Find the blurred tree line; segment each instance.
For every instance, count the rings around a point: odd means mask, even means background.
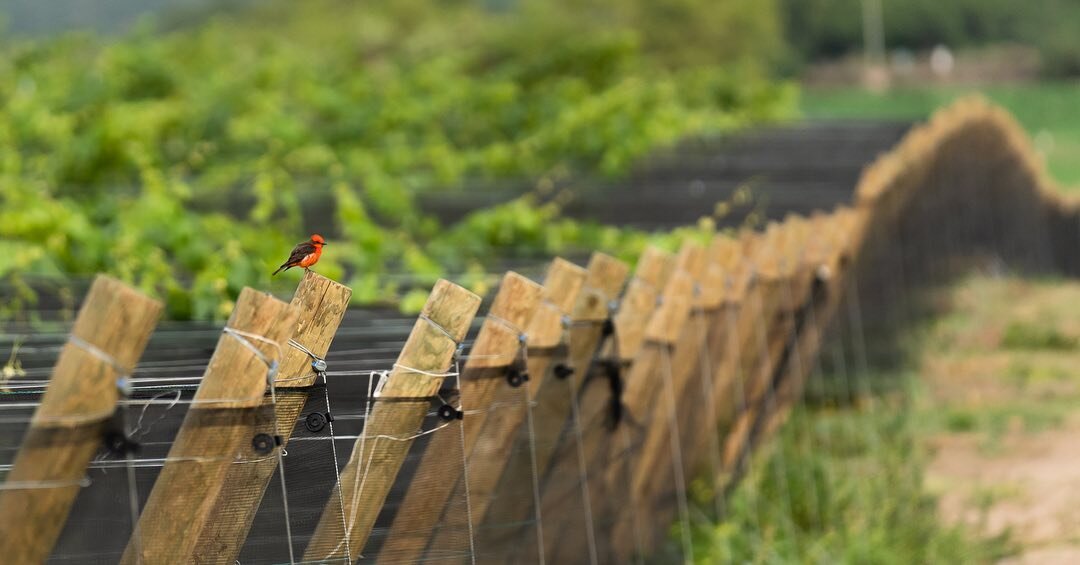
[[[625,174],[642,156],[690,136],[710,136],[794,115],[795,89],[777,77],[778,63],[828,56],[861,47],[859,0],[307,0],[303,2],[229,0],[206,11],[191,8],[112,37],[83,32],[34,37],[0,33],[0,280],[5,296],[0,315],[34,306],[34,280],[63,281],[103,270],[169,299],[172,317],[224,317],[242,286],[270,286],[269,274],[292,245],[316,229],[335,241],[319,269],[354,286],[356,302],[423,303],[425,284],[448,273],[481,283],[492,260],[600,249],[632,259],[648,239],[661,236],[564,219],[559,194],[536,195],[478,211],[455,225],[442,225],[417,205],[418,193],[528,178],[539,188]],[[1069,71],[1072,36],[1064,18],[1077,9],[1066,0],[1032,0],[1022,6],[1008,0],[885,0],[888,44],[918,47],[942,41],[962,46],[1013,38],[1033,38],[1061,49],[1060,72]],[[85,6],[86,0],[56,0],[41,7]],[[394,273],[412,275],[415,285],[403,285]]]
[[[1049,76],[1074,76],[1080,74],[1080,1],[1068,0],[882,0],[884,33],[889,48],[929,49],[941,43],[952,48],[976,47],[1005,42],[1028,44],[1041,53],[1043,70]],[[781,0],[783,28],[795,65],[840,56],[860,50],[862,45],[862,0]]]

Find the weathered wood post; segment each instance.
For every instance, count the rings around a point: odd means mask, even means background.
[[[560,424],[562,435],[545,450],[537,449],[537,461],[547,467],[541,487],[541,515],[562,517],[557,526],[545,530],[544,548],[546,560],[559,560],[559,554],[581,557],[588,554],[600,562],[608,561],[604,555],[590,555],[591,550],[606,554],[606,547],[597,540],[595,498],[590,489],[592,484],[602,485],[605,447],[621,403],[622,372],[626,364],[635,358],[644,340],[644,328],[656,309],[661,286],[670,274],[673,261],[671,254],[654,247],[647,247],[642,254],[611,321],[611,332],[596,360],[592,354],[574,364],[576,383],[572,383],[567,405]]]
[[[758,244],[763,249],[754,251],[756,259],[755,264],[756,280],[745,306],[737,331],[740,336],[737,375],[741,382],[741,405],[725,440],[723,459],[725,470],[732,470],[739,463],[743,444],[749,441],[754,414],[766,388],[766,380],[771,373],[774,360],[772,346],[778,333],[783,332],[776,313],[780,309],[784,286],[788,283],[782,257],[782,228],[777,224],[771,224]]]
[[[764,376],[765,386],[764,396],[756,415],[760,421],[764,415],[778,410],[777,388],[788,370],[799,372],[809,364],[799,345],[804,333],[810,328],[807,324],[818,299],[814,291],[821,287],[816,285],[818,264],[810,260],[809,252],[813,243],[808,234],[809,224],[803,217],[790,214],[785,219],[785,234],[783,263],[789,273],[786,279],[788,283],[781,298],[781,309],[776,323],[781,329],[770,344],[770,352],[774,360],[770,365],[771,372]],[[752,443],[756,442],[755,435],[759,433],[758,423],[754,423],[751,435]]]
[[[726,383],[718,379],[719,368],[727,356],[725,348],[729,340],[729,327],[746,283],[745,269],[740,269],[738,262],[741,256],[736,241],[727,235],[718,235],[713,238],[708,250],[709,264],[702,287],[703,291],[695,308],[702,310],[706,318],[706,331],[702,339],[700,357],[693,369],[698,372],[698,379],[685,390],[680,404],[679,423],[683,452],[686,456],[684,478],[688,482],[707,465],[706,473],[719,472],[719,449],[713,449],[722,411],[720,404],[729,393],[722,390]]]
[[[692,411],[684,398],[692,383],[698,385],[693,396],[697,399],[704,401],[701,391],[702,354],[713,322],[711,310],[719,303],[720,295],[712,290],[720,286],[722,273],[707,261],[704,250],[696,245],[683,247],[679,263],[695,283],[691,298],[691,310],[677,340],[677,354],[670,359],[670,371],[665,371],[662,396],[656,410],[665,417],[649,429],[641,449],[640,468],[634,469],[635,487],[640,497],[646,497],[647,484],[655,485],[665,478],[670,480],[672,450],[678,446],[679,452],[689,457],[689,453],[683,452],[681,443],[676,441],[685,433],[683,423],[690,424],[690,420],[680,418],[680,412],[699,421],[706,407],[702,404]],[[684,459],[683,466],[690,462]]]
[[[525,386],[516,388],[502,387],[494,404],[503,407],[489,413],[484,429],[469,455],[468,486],[472,512],[477,524],[482,524],[495,498],[495,492],[504,473],[513,462],[523,465],[528,471],[516,476],[515,491],[502,493],[502,497],[509,497],[517,506],[529,499],[521,485],[536,486],[540,478],[532,474],[533,452],[527,443],[521,450],[514,450],[514,444],[521,436],[521,427],[525,428],[527,439],[534,442],[536,432],[530,405],[545,379],[557,377],[547,371],[563,343],[567,321],[586,277],[586,270],[567,261],[556,259],[549,268],[544,283],[542,307],[536,312],[525,331],[528,349],[527,370],[530,377]],[[488,538],[485,534],[477,544],[479,554],[506,555],[505,548],[499,548],[497,544],[487,545]]]
[[[429,471],[442,468],[437,462],[447,454],[464,450],[465,455],[471,452],[479,439],[487,420],[499,411],[488,411],[502,389],[510,388],[504,375],[519,356],[520,348],[525,346],[520,340],[522,332],[538,310],[542,288],[527,278],[511,272],[505,276],[462,371],[460,396],[463,410],[467,413],[462,422],[463,435],[442,434],[432,438],[419,464],[419,472],[398,509],[387,538],[380,549],[381,559],[397,561],[420,560],[428,546],[443,547],[451,544],[445,539],[458,533],[454,524],[440,523],[456,492],[463,494],[463,482],[467,476],[471,485],[473,464],[471,459],[446,473],[435,474]]]
[[[392,370],[377,390],[378,398],[366,419],[362,436],[357,440],[349,460],[340,474],[340,485],[335,485],[304,555],[304,561],[348,560],[352,562],[358,559],[390,489],[428,410],[430,398],[440,389],[459,343],[464,339],[480,303],[479,297],[463,288],[441,279],[436,284]]]
[[[792,330],[773,375],[770,389],[773,399],[759,416],[759,420],[765,420],[782,411],[785,400],[782,391],[795,385],[795,381],[803,379],[809,375],[816,353],[816,346],[811,350],[806,349],[817,340],[812,338],[816,332],[817,316],[825,305],[827,283],[825,270],[827,258],[826,253],[828,226],[819,219],[813,221],[818,223],[811,231],[812,222],[800,217],[792,217],[788,220],[792,225],[794,236],[799,242],[789,248],[789,260],[796,265],[786,311],[791,320]],[[760,429],[760,421],[756,427]]]
[[[719,431],[728,426],[740,405],[744,393],[741,370],[749,332],[752,328],[751,309],[747,303],[752,301],[756,275],[753,256],[743,253],[753,251],[732,240],[721,239],[714,242],[713,247],[720,258],[724,271],[730,273],[725,280],[719,315],[719,326],[716,332],[710,335],[709,351],[717,361],[713,369],[711,398],[709,402],[713,409],[714,418],[712,425],[696,428],[701,434],[690,451],[694,453],[708,453],[710,457],[710,473],[717,476],[724,469],[722,459],[723,437]],[[754,246],[752,250],[760,250],[763,246]]]
[[[749,391],[749,401],[751,409],[758,405],[771,384],[770,378],[774,373],[781,352],[790,337],[792,329],[792,320],[788,313],[789,299],[798,267],[797,263],[792,261],[792,224],[785,222],[771,225],[766,235],[768,242],[773,251],[770,260],[759,266],[763,287],[767,289],[767,298],[764,302],[764,340],[762,344],[761,357],[750,378]]]
[[[118,378],[127,377],[141,356],[163,309],[162,304],[143,295],[114,279],[99,275],[94,281],[76,319],[68,342],[60,353],[41,404],[37,409],[12,468],[0,490],[0,554],[7,563],[42,563],[47,559],[66,521],[79,489],[87,464],[102,444],[104,424],[113,415],[118,397]]]
[[[774,411],[776,402],[775,387],[788,365],[798,367],[804,364],[803,352],[798,348],[807,302],[814,285],[815,270],[804,263],[805,235],[806,224],[801,218],[788,220],[784,225],[783,237],[779,239],[776,279],[786,282],[780,298],[781,307],[770,321],[772,326],[766,346],[768,361],[759,367],[749,394],[749,403],[747,409],[739,415],[725,447],[725,466],[738,476],[742,466],[753,447],[761,414]]]
[[[324,359],[347,309],[352,292],[349,288],[309,270],[304,275],[290,303],[299,313],[291,340],[305,348],[306,352],[296,347],[285,347],[274,383],[276,395],[263,398],[263,409],[274,413],[276,432],[285,448],[309,395],[308,389],[319,378],[312,361]],[[219,519],[209,524],[200,537],[194,558],[197,563],[234,562],[238,557],[267,487],[278,465],[278,457],[266,457],[253,462],[230,467],[211,513]]]
[[[645,482],[637,475],[649,466],[645,459],[660,457],[672,465],[671,438],[664,442],[649,441],[650,436],[674,430],[675,402],[671,376],[672,360],[681,354],[682,344],[679,340],[687,323],[694,298],[694,273],[700,273],[703,267],[703,250],[695,244],[685,244],[680,252],[675,270],[662,291],[660,305],[646,327],[645,342],[628,375],[623,400],[627,414],[610,439],[608,460],[602,492],[607,493],[608,503],[596,520],[608,528],[611,546],[616,562],[626,562],[635,553],[647,551],[652,524],[645,503],[641,498]],[[630,495],[616,503],[611,495],[620,491]],[[677,460],[673,462],[681,468],[682,462]],[[655,451],[646,453],[646,447]]]
[[[618,295],[628,273],[627,265],[612,257],[598,252],[593,254],[587,266],[585,280],[572,306],[564,361],[557,376],[553,367],[539,380],[530,380],[530,392],[532,396],[533,444],[529,461],[519,458],[504,473],[499,485],[500,501],[507,504],[499,507],[498,514],[501,521],[508,525],[499,532],[485,530],[483,542],[490,548],[512,548],[525,554],[524,560],[535,559],[536,531],[529,517],[536,515],[536,507],[526,501],[511,501],[501,498],[506,480],[531,474],[534,464],[542,480],[562,431],[571,415],[574,395],[589,367],[602,336],[604,323],[609,317],[609,305]]]
[[[807,261],[810,266],[815,266],[816,285],[813,305],[806,329],[800,336],[798,347],[803,359],[811,359],[818,354],[825,333],[835,314],[841,298],[841,293],[848,269],[850,248],[847,244],[847,234],[851,227],[848,213],[842,209],[830,215],[823,215],[814,217],[815,231],[820,237],[813,241],[807,252]],[[767,440],[786,419],[794,404],[802,395],[810,370],[809,366],[793,365],[786,368],[777,390],[777,410],[765,416],[764,421],[760,426],[763,440]]]
[[[664,401],[657,408],[667,419],[661,418],[649,431],[634,477],[634,488],[645,512],[652,516],[652,530],[643,532],[642,548],[650,554],[678,510],[681,499],[698,465],[708,454],[696,450],[697,436],[718,425],[718,411],[715,403],[714,374],[720,350],[724,344],[726,320],[721,308],[728,276],[722,266],[731,260],[724,255],[735,251],[726,236],[717,236],[710,247],[707,267],[691,274],[701,277],[688,320],[677,342],[677,353],[672,360],[670,382],[665,383]],[[713,452],[714,460],[718,458],[718,452]]]
[[[126,564],[175,562],[192,564],[199,538],[212,520],[215,501],[235,460],[252,460],[262,456],[253,435],[263,417],[260,411],[274,361],[279,361],[296,324],[297,309],[267,294],[244,287],[222,334],[192,403],[147,501],[121,561]]]

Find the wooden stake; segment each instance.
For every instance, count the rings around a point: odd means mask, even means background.
[[[0,492],[0,554],[7,563],[42,563],[47,559],[65,523],[90,459],[101,446],[104,424],[113,414],[118,397],[118,378],[125,377],[138,361],[161,314],[163,305],[114,279],[99,275],[95,279],[75,321],[70,340],[62,349],[41,404],[37,409],[21,448]],[[78,344],[87,343],[93,350]]]
[[[429,398],[437,393],[452,362],[457,345],[464,339],[480,303],[478,296],[445,280],[440,280],[435,286],[396,363],[378,392],[378,399],[398,399],[391,402],[376,402],[366,419],[362,437],[357,440],[349,460],[340,474],[340,484],[334,487],[303,557],[305,561],[347,560],[352,563],[358,559],[389,491],[429,408]],[[477,354],[486,341],[497,338],[480,335],[472,353]],[[507,311],[512,312],[521,308],[505,297]],[[471,380],[462,375],[462,386]],[[500,358],[487,363],[505,363]],[[499,301],[492,308],[503,307]]]
[[[776,320],[784,285],[788,284],[781,270],[783,262],[780,258],[780,232],[777,224],[772,224],[763,236],[756,239],[756,245],[744,247],[744,251],[754,258],[754,282],[742,306],[734,335],[736,366],[730,368],[738,381],[735,385],[739,397],[735,403],[738,408],[734,416],[734,423],[725,440],[723,460],[726,471],[732,469],[739,452],[739,446],[746,440],[750,421],[746,415],[759,401],[764,388],[761,382],[764,374],[768,374],[773,360],[770,354],[770,337],[776,334]]]
[[[531,377],[526,386],[519,390],[503,389],[496,403],[519,403],[520,409],[494,411],[489,416],[484,432],[470,454],[469,486],[472,502],[472,512],[481,524],[495,496],[495,491],[510,459],[514,443],[518,438],[520,429],[531,416],[529,403],[535,400],[546,379],[558,378],[548,370],[556,356],[565,357],[565,351],[559,355],[558,348],[565,346],[564,340],[568,327],[564,326],[564,320],[569,321],[575,303],[586,279],[586,270],[567,261],[559,259],[549,267],[544,286],[544,305],[530,323],[526,332],[528,337],[528,371]],[[530,477],[524,474],[521,480],[528,481]],[[520,457],[524,463],[532,457]]]
[[[603,495],[605,466],[614,423],[614,403],[622,400],[613,397],[612,385],[606,374],[607,367],[598,365],[592,368],[594,376],[587,380],[576,399],[577,419],[567,422],[562,441],[548,470],[542,494],[542,514],[546,516],[564,516],[562,520],[552,523],[558,526],[545,531],[545,556],[554,563],[588,554],[589,548],[582,545],[586,540],[579,531],[586,528],[586,534],[594,537],[598,562],[611,562],[610,547],[602,542],[602,532],[596,528],[609,503]],[[646,331],[657,313],[661,287],[673,271],[674,258],[664,251],[651,247],[643,252],[633,278],[628,285],[614,319],[614,334],[601,353],[601,358],[616,365],[624,375],[618,378],[620,383],[628,382],[624,367],[633,360],[636,367],[639,352],[646,342]],[[583,522],[585,516],[578,510],[586,501],[590,509],[591,521]],[[585,457],[584,469],[578,453]],[[628,418],[623,410],[620,419]]]
[[[791,237],[795,229],[794,224],[787,224],[780,236],[773,240],[778,253],[774,269],[763,269],[763,277],[772,291],[763,309],[769,313],[765,319],[766,324],[765,341],[760,344],[761,360],[748,379],[747,391],[747,409],[738,415],[724,447],[724,462],[726,470],[734,470],[741,464],[753,438],[753,427],[765,403],[773,400],[770,393],[777,370],[786,362],[785,351],[790,351],[790,344],[794,343],[795,321],[795,311],[811,281],[806,269],[797,259],[804,243]]]
[[[542,288],[526,278],[514,273],[507,273],[502,282],[487,319],[482,326],[469,360],[465,364],[461,380],[461,395],[462,409],[470,413],[463,421],[463,434],[442,434],[432,437],[419,464],[419,471],[395,515],[393,524],[380,550],[382,558],[397,561],[410,561],[420,559],[430,542],[437,548],[445,544],[438,536],[441,532],[451,536],[457,524],[439,524],[446,506],[454,500],[454,492],[462,490],[463,468],[457,467],[450,470],[451,476],[444,474],[435,475],[432,471],[443,468],[437,463],[449,453],[470,452],[491,413],[486,411],[502,389],[509,388],[503,375],[516,359],[520,348],[520,334],[537,312]]]
[[[518,461],[521,466],[528,465],[528,469],[511,468],[504,473],[504,477],[528,476],[532,471],[533,463],[541,476],[548,466],[561,433],[571,413],[571,399],[582,381],[601,339],[603,325],[609,314],[609,304],[616,299],[628,273],[628,267],[617,259],[601,253],[594,253],[588,264],[584,283],[573,303],[567,348],[565,366],[573,370],[572,374],[559,379],[550,371],[537,383],[531,379],[530,385],[538,384],[534,390],[530,388],[533,401],[532,411],[535,452],[535,461]],[[525,559],[535,559],[534,526],[529,522],[536,509],[529,501],[507,501],[511,507],[499,515],[507,524],[527,524],[519,527],[507,527],[503,533],[485,532],[485,548],[516,548],[526,555]]]
[[[700,336],[691,335],[695,326],[690,320],[691,307],[696,300],[694,290],[695,280],[704,270],[704,250],[696,244],[686,243],[681,249],[675,273],[664,289],[662,305],[650,321],[646,332],[647,344],[631,368],[623,398],[629,417],[615,432],[610,441],[609,456],[610,466],[607,470],[604,491],[610,495],[620,489],[628,490],[629,497],[620,504],[608,504],[608,513],[597,518],[610,527],[611,546],[617,562],[625,562],[635,551],[648,551],[651,544],[649,533],[653,522],[643,515],[649,511],[646,496],[647,477],[641,475],[649,470],[655,459],[682,467],[681,461],[676,460],[677,427],[673,419],[676,415],[674,373],[675,360],[683,356],[686,349],[701,351],[693,345],[700,342]]]
[[[721,301],[709,332],[708,349],[713,365],[711,374],[708,378],[710,387],[709,397],[706,401],[706,424],[697,426],[685,424],[691,431],[690,445],[683,453],[690,453],[691,462],[686,469],[693,471],[703,459],[708,463],[707,476],[718,477],[723,469],[722,454],[723,438],[719,432],[730,423],[743,392],[741,370],[748,334],[753,334],[754,326],[746,322],[754,320],[746,313],[753,310],[746,304],[754,302],[755,272],[752,257],[744,257],[743,247],[732,240],[717,238],[711,248],[711,252],[726,273],[722,284]],[[750,252],[762,249],[757,244],[745,247]],[[692,412],[685,417],[696,418]]]
[[[818,236],[807,253],[807,264],[815,268],[816,281],[805,326],[800,333],[797,346],[799,357],[805,361],[801,364],[792,363],[785,367],[777,386],[775,410],[763,414],[758,425],[761,435],[758,441],[767,441],[785,421],[793,406],[802,395],[806,381],[811,371],[811,360],[817,356],[825,333],[839,305],[848,265],[848,249],[844,246],[843,235],[844,226],[841,219],[842,210],[834,214],[813,218]]]
[[[616,299],[628,272],[626,265],[611,258],[597,254],[589,265],[586,292],[579,300],[573,317],[570,344],[569,365],[573,372],[569,379],[570,394],[562,387],[553,386],[552,390],[560,387],[563,394],[554,394],[550,397],[538,393],[538,404],[534,409],[534,417],[546,423],[540,427],[548,434],[552,432],[557,436],[568,423],[571,413],[571,400],[585,383],[594,355],[602,337],[603,325],[609,314],[609,304]],[[649,248],[639,262],[637,273],[657,281],[663,273],[662,263],[671,257],[657,249]],[[537,466],[542,472],[553,465],[552,458],[557,447],[557,441],[543,441],[537,436]],[[614,326],[620,326],[619,320],[633,316],[642,300],[635,299],[632,308],[622,304],[615,314]],[[636,275],[627,288],[641,288],[629,294],[634,296],[655,291],[645,280]],[[649,305],[650,310],[655,304],[655,293]],[[627,347],[635,348],[628,340]],[[549,435],[545,439],[556,439]]]
[[[229,470],[238,460],[250,461],[275,456],[259,453],[253,444],[264,416],[260,410],[267,387],[270,368],[267,361],[280,360],[296,324],[297,309],[266,294],[244,287],[214,353],[202,381],[150,495],[121,561],[126,564],[172,562],[193,563],[197,542],[209,523],[216,518],[213,514],[214,505]],[[252,335],[230,333],[230,329]]]
[[[705,335],[701,337],[701,356],[697,363],[692,362],[690,370],[698,373],[697,385],[687,386],[680,401],[680,414],[679,425],[684,453],[687,457],[684,478],[688,483],[702,463],[707,462],[712,473],[720,470],[719,449],[708,449],[716,444],[716,427],[720,421],[722,410],[720,405],[728,393],[721,390],[727,382],[718,380],[718,368],[722,366],[729,340],[729,327],[748,280],[746,269],[740,269],[738,263],[740,256],[735,240],[725,235],[717,235],[711,243],[708,253],[710,263],[707,269],[700,303],[694,307],[701,310],[705,318]],[[684,357],[680,355],[680,363],[685,364]]]
[[[279,463],[278,457],[268,457],[249,463],[230,466],[211,515],[223,518],[210,523],[200,537],[193,559],[200,563],[220,562],[230,563],[237,560],[267,487]],[[306,271],[290,303],[299,313],[292,338],[320,359],[324,359],[348,306],[352,290],[312,271]],[[306,388],[314,384],[317,377],[309,354],[294,347],[285,347],[274,385],[277,390],[273,398],[263,398],[263,409],[274,413],[277,434],[285,447],[309,395]]]
[[[650,553],[660,537],[666,533],[669,522],[677,510],[674,504],[684,492],[703,453],[696,452],[693,445],[702,429],[711,428],[717,420],[714,392],[713,374],[722,340],[725,321],[720,308],[723,301],[726,275],[718,263],[710,263],[707,268],[686,269],[701,281],[688,319],[677,341],[678,346],[671,360],[670,379],[666,379],[653,425],[649,427],[634,476],[634,488],[642,511],[653,516],[650,531],[639,532],[643,551]],[[726,260],[720,254],[729,248],[714,243],[709,255],[711,259]],[[717,242],[728,241],[718,236]]]
[[[527,368],[530,379],[521,388],[499,387],[490,406],[501,406],[487,413],[482,432],[477,433],[469,452],[467,472],[458,483],[453,499],[460,499],[468,493],[474,525],[479,525],[490,504],[500,477],[510,457],[510,451],[517,436],[519,427],[527,418],[527,403],[539,388],[539,384],[545,377],[553,349],[562,341],[563,329],[562,316],[572,308],[585,279],[585,270],[558,258],[549,269],[543,290],[544,304],[538,309],[526,328],[528,351]],[[437,531],[429,546],[434,549],[450,547],[453,530],[444,528]],[[478,553],[490,549],[477,544]],[[469,487],[465,490],[465,476]]]

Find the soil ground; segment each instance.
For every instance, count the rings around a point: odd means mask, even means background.
[[[962,522],[989,536],[1007,532],[1019,552],[1003,562],[1021,564],[1080,564],[1080,284],[983,278],[968,280],[951,293],[953,314],[940,319],[931,329],[921,362],[922,393],[919,409],[925,413],[926,436],[934,455],[926,477],[928,486],[939,495],[941,515],[950,523]]]

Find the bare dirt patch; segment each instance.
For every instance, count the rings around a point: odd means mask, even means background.
[[[940,510],[947,521],[964,523],[987,535],[997,535],[1007,530],[1023,550],[1015,563],[1055,563],[1049,556],[1071,555],[1070,563],[1080,563],[1080,426],[1080,418],[1074,418],[1064,428],[1034,433],[1013,430],[1003,439],[1001,448],[993,453],[987,453],[976,434],[945,434],[935,439],[936,454],[928,470],[928,481],[933,489],[940,493]],[[1038,552],[1049,548],[1054,548],[1053,552]]]
[[[931,330],[933,346],[925,349],[920,372],[926,391],[921,404],[927,415],[935,418],[927,440],[934,456],[927,472],[927,483],[940,497],[939,511],[947,522],[964,524],[987,536],[1008,532],[1021,551],[1004,562],[1020,564],[1080,564],[1080,349],[1071,345],[1080,317],[1080,284],[1055,284],[977,279],[960,286],[953,294],[958,311]]]

